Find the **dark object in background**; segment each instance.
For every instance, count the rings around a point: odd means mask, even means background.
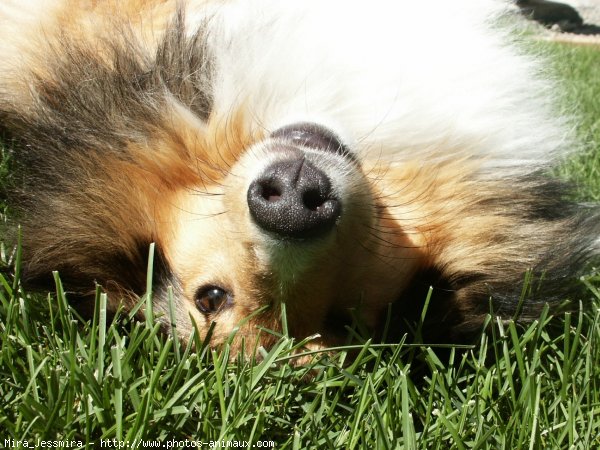
[[[530,18],[547,26],[558,25],[562,31],[570,31],[583,25],[583,20],[575,8],[567,4],[545,0],[517,0],[516,3],[523,14]]]

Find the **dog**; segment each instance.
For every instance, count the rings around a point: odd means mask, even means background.
[[[149,247],[154,242],[152,301],[155,319],[188,341],[194,330],[218,348],[234,334],[233,351],[250,342],[268,348],[285,332],[316,350],[345,343],[348,327],[357,318],[375,335],[388,320],[392,332],[420,313],[431,286],[427,315],[431,340],[459,339],[480,328],[490,311],[502,318],[528,320],[571,295],[572,283],[597,252],[598,218],[594,208],[572,202],[569,185],[547,174],[578,145],[570,135],[570,119],[556,112],[554,85],[543,76],[542,62],[519,49],[511,32],[496,23],[507,11],[495,1],[388,1],[306,0],[291,2],[276,0],[109,0],[84,2],[68,0],[5,0],[0,7],[0,122],[12,145],[16,180],[9,197],[15,223],[22,228],[23,284],[32,288],[53,288],[52,270],[58,272],[75,307],[86,308],[98,284],[108,293],[112,311],[122,302],[130,309],[146,290]],[[529,291],[523,289],[526,272],[535,280]]]

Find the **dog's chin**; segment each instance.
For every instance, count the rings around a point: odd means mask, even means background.
[[[271,134],[271,138],[285,142],[298,147],[337,155],[344,159],[358,164],[356,157],[345,142],[331,129],[321,124],[310,122],[300,122],[280,127]]]

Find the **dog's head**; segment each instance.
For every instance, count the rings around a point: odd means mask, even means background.
[[[196,145],[198,162],[212,161],[208,170],[198,169],[202,181],[175,191],[161,199],[162,210],[157,228],[157,240],[170,269],[168,280],[174,287],[178,331],[190,335],[194,322],[202,334],[214,324],[213,342],[217,344],[227,339],[234,331],[252,347],[258,334],[260,344],[267,345],[274,336],[263,329],[281,332],[283,320],[291,336],[300,339],[315,335],[312,346],[329,346],[343,342],[354,315],[367,325],[373,325],[382,311],[399,296],[420,264],[422,256],[418,236],[399,229],[384,200],[374,167],[367,167],[358,159],[351,146],[331,128],[312,122],[290,123],[273,130],[239,150],[226,149],[228,141],[207,137],[203,145]],[[167,301],[163,293],[155,299],[156,307],[168,319]],[[210,147],[218,141],[226,148]]]

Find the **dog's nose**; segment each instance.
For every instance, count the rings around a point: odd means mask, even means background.
[[[255,223],[264,230],[272,233],[282,238],[290,238],[301,239],[322,236],[332,230],[341,212],[341,201],[334,195],[329,177],[301,155],[301,154],[290,159],[286,159],[274,162],[256,179],[252,182],[248,190],[247,199],[250,213]]]

